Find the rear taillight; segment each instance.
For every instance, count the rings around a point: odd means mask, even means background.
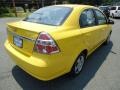
[[[35,51],[39,52],[37,53],[47,54],[51,54],[59,52],[59,49],[57,45],[50,35],[49,34],[45,32],[41,32],[38,37],[35,44]]]

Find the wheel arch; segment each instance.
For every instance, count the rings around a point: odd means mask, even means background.
[[[84,53],[86,58],[87,58],[88,54],[88,50],[86,49],[81,50],[80,52],[72,63],[71,67],[70,68],[69,73],[71,71],[74,64],[78,57],[83,53]]]
[[[84,49],[79,55],[82,53],[84,53],[86,58],[87,58],[88,54],[88,50],[86,49]]]

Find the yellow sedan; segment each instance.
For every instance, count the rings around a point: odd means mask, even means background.
[[[67,73],[71,73],[74,76],[78,75],[81,71],[84,64],[84,62],[91,53],[98,47],[104,43],[109,44],[111,32],[112,32],[111,24],[115,24],[114,23],[113,21],[108,19],[98,8],[92,6],[84,5],[53,5],[55,6],[50,6],[42,8],[36,11],[21,21],[9,23],[7,25],[7,32],[8,36],[6,41],[5,43],[5,47],[8,53],[16,64],[25,71],[34,77],[45,81],[53,79]]]

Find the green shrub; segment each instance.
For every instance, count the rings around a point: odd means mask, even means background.
[[[11,9],[7,7],[0,7],[0,14],[9,13],[11,13]]]

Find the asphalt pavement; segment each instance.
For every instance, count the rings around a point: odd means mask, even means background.
[[[83,70],[79,76],[74,78],[69,77],[69,75],[65,75],[53,80],[46,82],[40,81],[29,75],[17,66],[16,65],[7,54],[4,48],[4,43],[7,37],[6,28],[6,23],[16,21],[22,19],[20,18],[1,18],[0,21],[0,90],[120,90],[120,19],[114,19],[115,23],[113,26],[113,30],[110,44],[106,46],[102,46],[100,47],[91,55],[90,56],[86,62],[83,68]]]

